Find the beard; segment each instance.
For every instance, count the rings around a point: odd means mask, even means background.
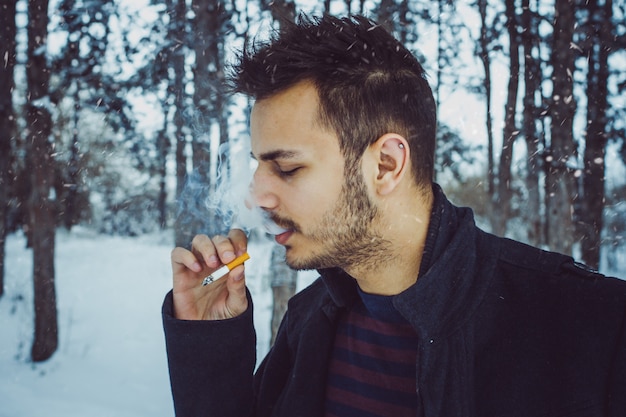
[[[285,219],[275,218],[276,222],[282,226],[300,233],[312,242],[310,254],[300,256],[296,258],[294,254],[290,254],[290,245],[286,245],[286,262],[292,269],[305,270],[338,267],[342,269],[365,268],[388,260],[387,256],[389,243],[373,230],[372,224],[378,217],[378,209],[369,197],[362,176],[353,172],[354,175],[346,175],[346,180],[342,188],[341,196],[333,208],[327,211],[315,227],[308,231],[304,231],[294,222]]]

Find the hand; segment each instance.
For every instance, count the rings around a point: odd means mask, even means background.
[[[179,319],[188,320],[218,320],[236,317],[246,311],[248,304],[245,287],[244,266],[240,265],[230,271],[228,275],[206,286],[202,286],[203,279],[221,266],[247,251],[247,238],[242,230],[234,229],[229,232],[228,237],[219,235],[211,238],[205,235],[198,235],[194,237],[190,250],[178,246],[171,252],[171,259],[173,275],[173,290],[174,316]]]

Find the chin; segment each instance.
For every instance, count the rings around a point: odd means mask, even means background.
[[[300,271],[301,270],[312,270],[329,268],[338,266],[335,259],[329,255],[312,253],[311,252],[304,254],[298,254],[293,247],[287,247],[286,260],[287,265],[292,269]]]
[[[307,256],[303,254],[298,254],[296,250],[291,246],[286,246],[286,264],[292,269],[300,271],[301,270],[312,270],[320,268],[315,261],[315,260],[311,258],[311,255]]]

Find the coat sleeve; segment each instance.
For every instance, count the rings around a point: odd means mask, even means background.
[[[252,301],[248,293],[249,308],[244,314],[232,319],[216,321],[194,321],[178,320],[173,317],[173,300],[171,290],[166,296],[163,304],[162,313],[171,387],[176,417],[241,417],[252,416],[254,400],[253,395],[253,375],[256,359],[256,337],[253,325]]]

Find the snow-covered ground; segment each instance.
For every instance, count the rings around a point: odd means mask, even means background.
[[[7,243],[5,293],[0,300],[0,417],[62,417],[75,416],[104,417],[173,416],[160,311],[163,296],[171,287],[169,258],[173,240],[170,233],[131,238],[125,238],[97,235],[83,229],[76,229],[70,233],[59,232],[57,236],[56,279],[59,331],[59,348],[50,360],[36,365],[29,360],[33,329],[32,276],[32,252],[25,248],[25,238],[19,234],[10,236]],[[248,284],[254,296],[259,358],[267,352],[270,334],[271,296],[268,277],[253,272],[267,270],[272,242],[262,242],[250,246],[251,260],[246,263]],[[299,287],[306,285],[315,277],[313,272],[299,275]]]

